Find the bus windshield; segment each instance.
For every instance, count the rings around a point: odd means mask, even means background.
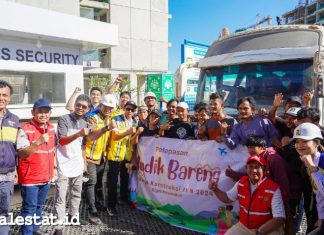
[[[202,70],[198,89],[197,100],[207,102],[211,93],[216,92],[226,94],[225,107],[236,109],[236,105],[239,98],[246,96],[252,96],[256,101],[258,107],[263,107],[268,109],[272,106],[274,94],[279,93],[283,93],[285,99],[294,95],[301,96],[304,92],[312,90],[314,86],[312,78],[313,71],[312,66],[312,60],[296,60],[292,61],[265,62],[246,64],[241,64],[210,68]]]

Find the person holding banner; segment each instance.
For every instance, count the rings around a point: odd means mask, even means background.
[[[189,120],[189,107],[187,103],[185,102],[179,102],[176,108],[176,112],[178,116],[178,118],[176,118],[170,121],[166,124],[161,126],[160,128],[159,135],[163,137],[179,139],[185,139],[194,138],[194,126]]]
[[[274,182],[265,176],[266,161],[262,156],[252,155],[247,159],[247,176],[243,176],[234,186],[233,188],[226,192],[219,189],[217,183],[213,181],[209,183],[209,189],[213,191],[219,200],[225,203],[231,203],[238,200],[239,204],[239,221],[226,232],[225,235],[254,235],[252,234],[261,235],[280,235],[284,234],[283,229],[285,218],[285,211],[279,185]]]

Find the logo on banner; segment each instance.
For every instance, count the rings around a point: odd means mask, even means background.
[[[226,148],[218,148],[219,152],[220,150],[221,157],[223,155],[227,155],[227,153]]]

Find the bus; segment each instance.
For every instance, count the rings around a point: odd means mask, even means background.
[[[285,98],[295,95],[300,96],[308,91],[314,90],[315,94],[313,100],[313,105],[321,111],[322,115],[321,121],[323,125],[323,105],[322,101],[323,95],[324,61],[323,37],[324,27],[316,25],[284,25],[246,31],[224,36],[214,42],[209,48],[204,58],[199,61],[198,66],[201,70],[199,75],[198,88],[196,102],[202,101],[207,102],[210,94],[214,92],[225,93],[227,97],[225,101],[225,113],[235,116],[237,100],[241,97],[246,96],[253,96],[257,102],[257,106],[265,108],[269,110],[273,103],[273,98],[276,93],[283,93]]]

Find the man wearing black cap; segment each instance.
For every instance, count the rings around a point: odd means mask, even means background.
[[[119,171],[120,173],[120,197],[121,201],[128,202],[128,178],[129,176],[125,164],[131,160],[133,148],[131,142],[131,137],[136,131],[136,124],[133,118],[134,114],[136,110],[137,106],[134,101],[128,101],[124,107],[124,114],[119,115],[114,117],[111,122],[112,128],[110,142],[110,149],[108,155],[108,162],[109,166],[107,188],[108,186],[108,206],[107,211],[109,216],[115,216],[117,213],[116,209],[117,199],[117,186]]]
[[[54,169],[56,168],[55,155],[55,130],[53,125],[49,122],[52,108],[50,102],[45,99],[38,99],[34,104],[32,111],[33,119],[29,122],[21,126],[17,141],[17,146],[19,159],[18,168],[18,182],[21,186],[22,204],[21,214],[26,220],[26,217],[32,217],[35,215],[41,217],[43,208],[50,186],[50,182],[54,175]],[[40,234],[38,231],[40,226],[33,223],[30,225],[22,225],[22,234]]]
[[[131,139],[131,143],[134,144],[138,143],[138,139],[145,136],[154,136],[159,134],[159,126],[162,114],[160,110],[156,109],[152,109],[148,117],[148,125],[146,126],[139,127],[136,132],[132,137]]]

